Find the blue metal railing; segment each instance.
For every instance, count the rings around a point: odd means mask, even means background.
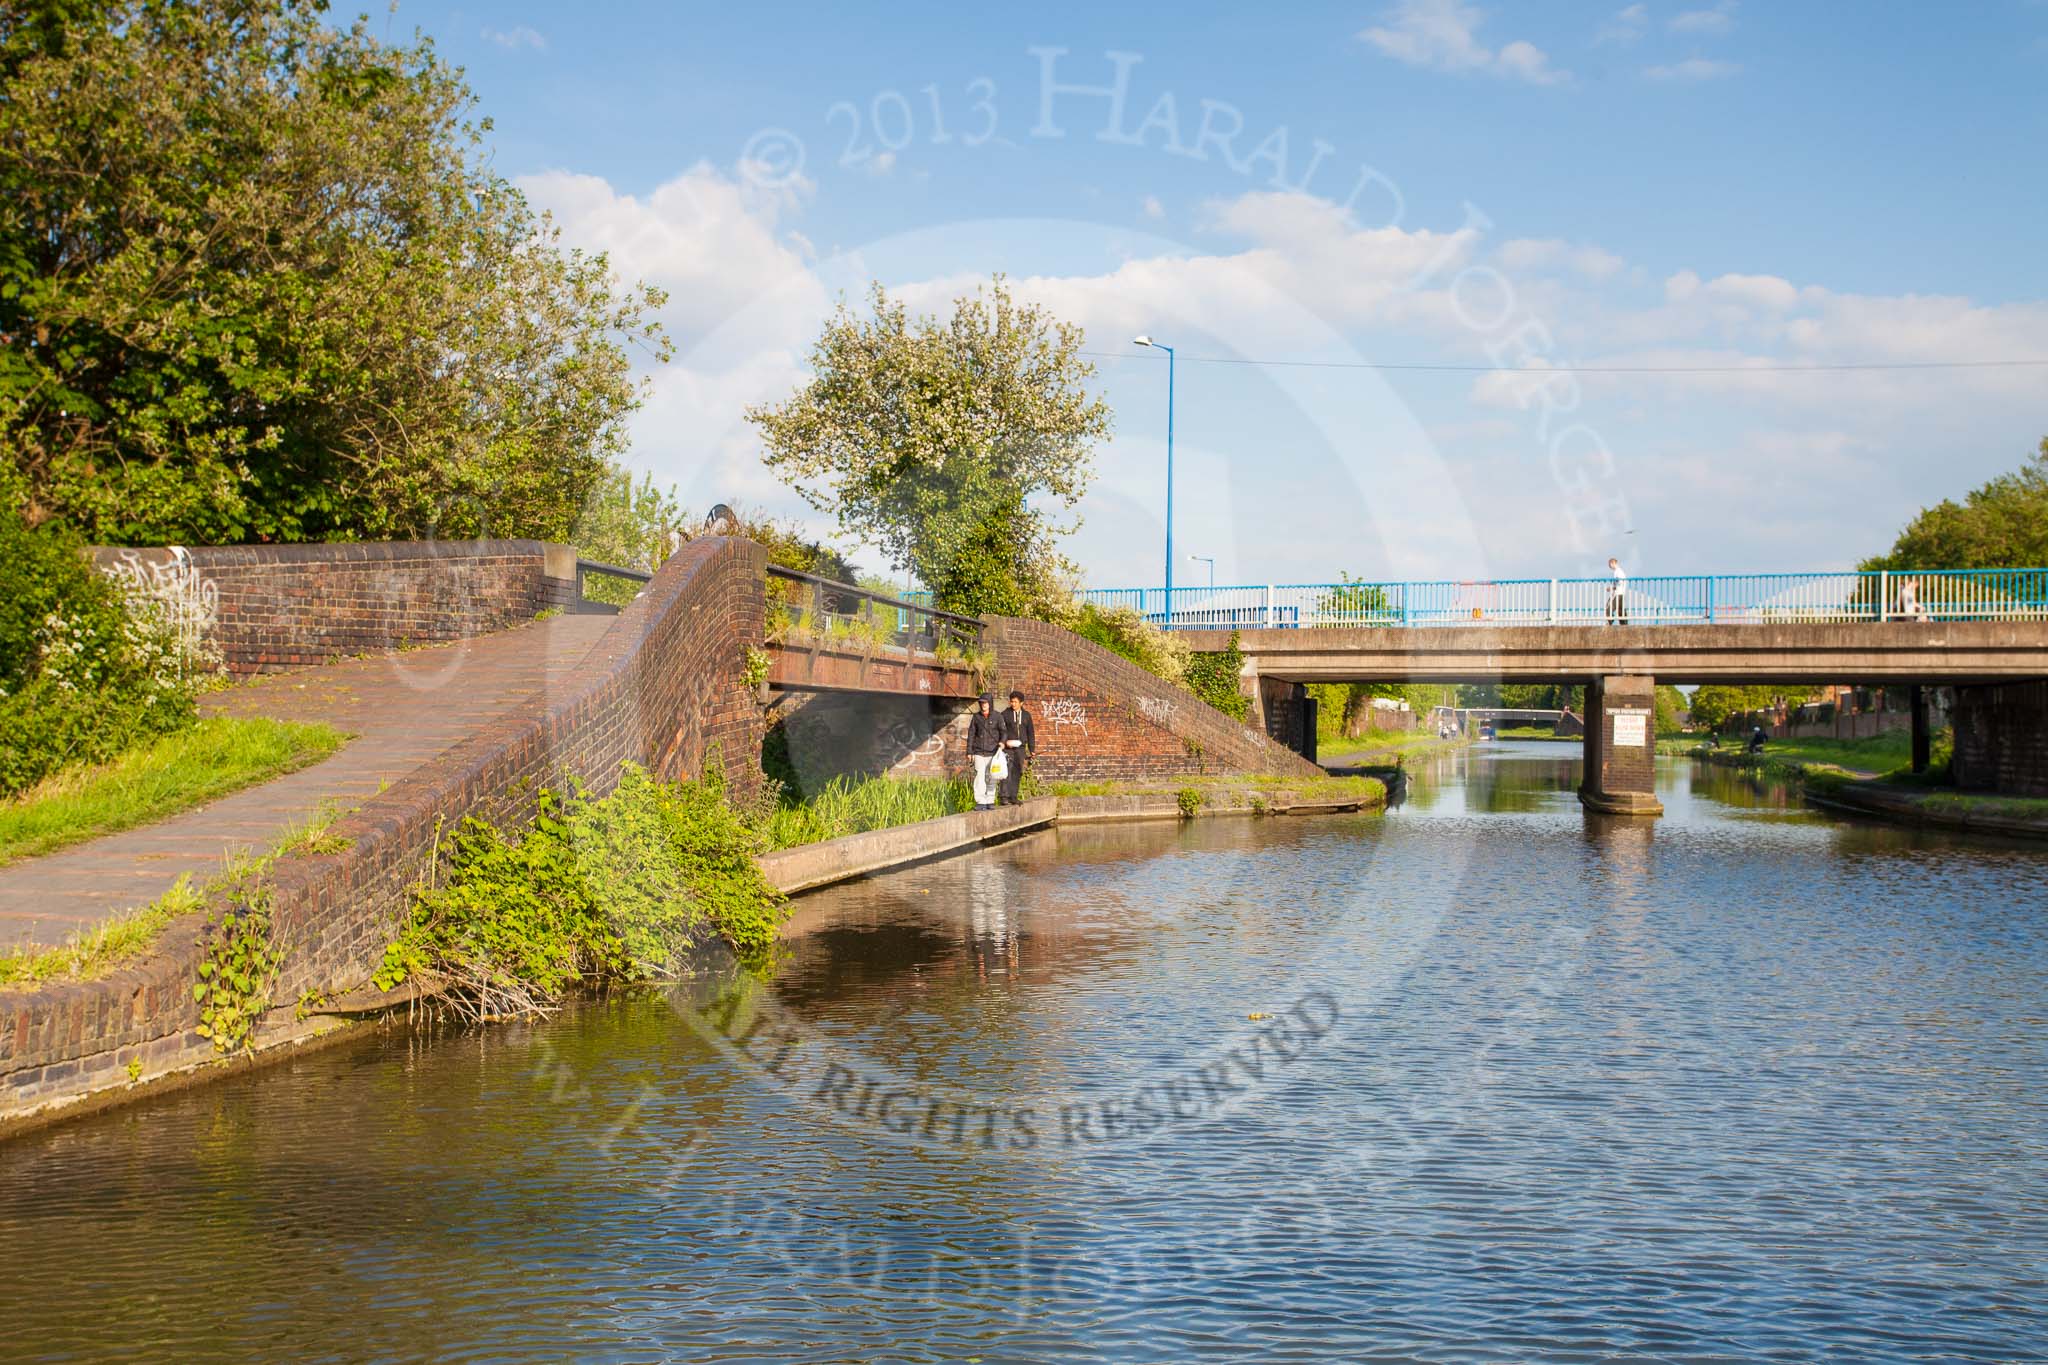
[[[1700,575],[1631,578],[1617,612],[1610,578],[1588,578],[1253,585],[1173,588],[1170,604],[1164,589],[1094,589],[1082,598],[1103,607],[1129,607],[1162,627],[1180,629],[1483,625],[1598,625],[1620,615],[1630,624],[1753,624],[1903,621],[2048,620],[2048,568]]]

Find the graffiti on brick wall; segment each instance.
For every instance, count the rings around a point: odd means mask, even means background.
[[[202,672],[218,665],[217,651],[211,636],[218,618],[219,584],[201,574],[184,547],[172,546],[167,561],[148,561],[135,549],[123,549],[105,571],[121,585],[125,594],[163,624],[177,641],[182,664]]]
[[[1057,727],[1078,727],[1083,734],[1087,734],[1087,720],[1085,707],[1077,700],[1070,698],[1054,698],[1045,704],[1044,715],[1047,722]]]
[[[1174,702],[1161,698],[1141,697],[1138,702],[1139,710],[1144,717],[1156,724],[1164,726],[1170,723],[1175,710]]]
[[[920,758],[929,758],[939,755],[943,748],[943,737],[937,733],[930,733],[928,725],[915,724],[910,718],[899,715],[892,718],[886,717],[878,724],[874,744],[875,757],[882,767],[891,769]]]

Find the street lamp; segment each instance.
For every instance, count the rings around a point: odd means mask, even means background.
[[[1173,519],[1172,512],[1173,460],[1174,354],[1174,348],[1157,342],[1147,335],[1140,335],[1133,340],[1135,344],[1162,350],[1167,353],[1169,362],[1167,439],[1167,469],[1165,535],[1165,591],[1166,605],[1165,624],[1169,629],[1172,624],[1172,608],[1173,558],[1172,541]]]
[[[1211,557],[1191,554],[1187,558],[1192,562],[1204,562],[1208,567],[1208,587],[1213,590],[1214,584],[1214,570],[1215,558]]]

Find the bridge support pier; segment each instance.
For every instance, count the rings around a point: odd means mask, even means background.
[[[1603,813],[1646,816],[1661,815],[1663,808],[1654,793],[1654,678],[1644,675],[1613,675],[1593,679],[1587,689],[1584,750],[1584,773],[1579,795],[1585,808]]]

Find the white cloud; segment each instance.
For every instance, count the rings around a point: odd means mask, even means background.
[[[1365,30],[1359,35],[1385,55],[1413,66],[1454,73],[1479,71],[1542,85],[1562,84],[1570,79],[1569,73],[1553,67],[1544,51],[1524,40],[1512,40],[1496,51],[1481,43],[1475,33],[1486,17],[1476,6],[1460,0],[1398,0],[1378,25]]]
[[[586,249],[607,251],[619,276],[660,286],[670,297],[662,318],[681,350],[690,348],[717,326],[736,326],[762,343],[787,344],[792,319],[807,319],[821,312],[826,291],[810,269],[808,244],[782,224],[810,193],[809,183],[799,179],[786,186],[760,187],[745,172],[733,178],[701,162],[642,197],[620,193],[601,177],[556,170],[517,178],[517,184],[537,208],[553,213],[567,240]]]
[[[1779,311],[1790,309],[1799,301],[1800,292],[1797,287],[1780,277],[1761,275],[1727,274],[1716,278],[1704,287],[1710,295],[1748,304],[1761,309]]]
[[[1717,59],[1691,58],[1674,63],[1649,66],[1642,72],[1646,78],[1658,81],[1681,82],[1697,82],[1733,76],[1741,71],[1741,64]]]
[[[1164,206],[1157,196],[1148,194],[1143,199],[1141,205],[1141,212],[1145,218],[1156,221],[1164,218],[1165,214]]]
[[[805,510],[784,483],[760,466],[758,439],[743,417],[746,406],[787,396],[804,378],[803,354],[830,307],[830,292],[815,270],[807,242],[785,225],[812,190],[801,178],[784,186],[760,186],[743,170],[734,177],[701,162],[642,197],[619,192],[601,177],[557,171],[519,177],[516,183],[536,206],[553,214],[569,245],[607,253],[617,276],[660,286],[669,296],[660,318],[678,347],[674,363],[651,370],[646,402],[631,420],[631,465],[679,488],[686,505],[699,512],[713,501],[741,502],[783,516],[803,517]]]
[[[1594,42],[1599,43],[1632,43],[1642,36],[1648,26],[1648,11],[1646,5],[1638,3],[1630,5],[1619,11],[1596,32]]]
[[[1723,0],[1711,9],[1685,11],[1678,14],[1669,21],[1668,27],[1674,32],[1698,34],[1724,34],[1732,27],[1734,11],[1737,7],[1734,0]]]
[[[1620,272],[1625,264],[1621,257],[1596,246],[1588,245],[1575,246],[1558,239],[1513,239],[1501,245],[1499,259],[1504,268],[1516,271],[1561,268],[1568,268],[1589,279],[1604,280]]]
[[[519,25],[507,30],[485,28],[481,34],[482,39],[509,50],[529,49],[543,52],[548,46],[545,36],[529,26]]]

